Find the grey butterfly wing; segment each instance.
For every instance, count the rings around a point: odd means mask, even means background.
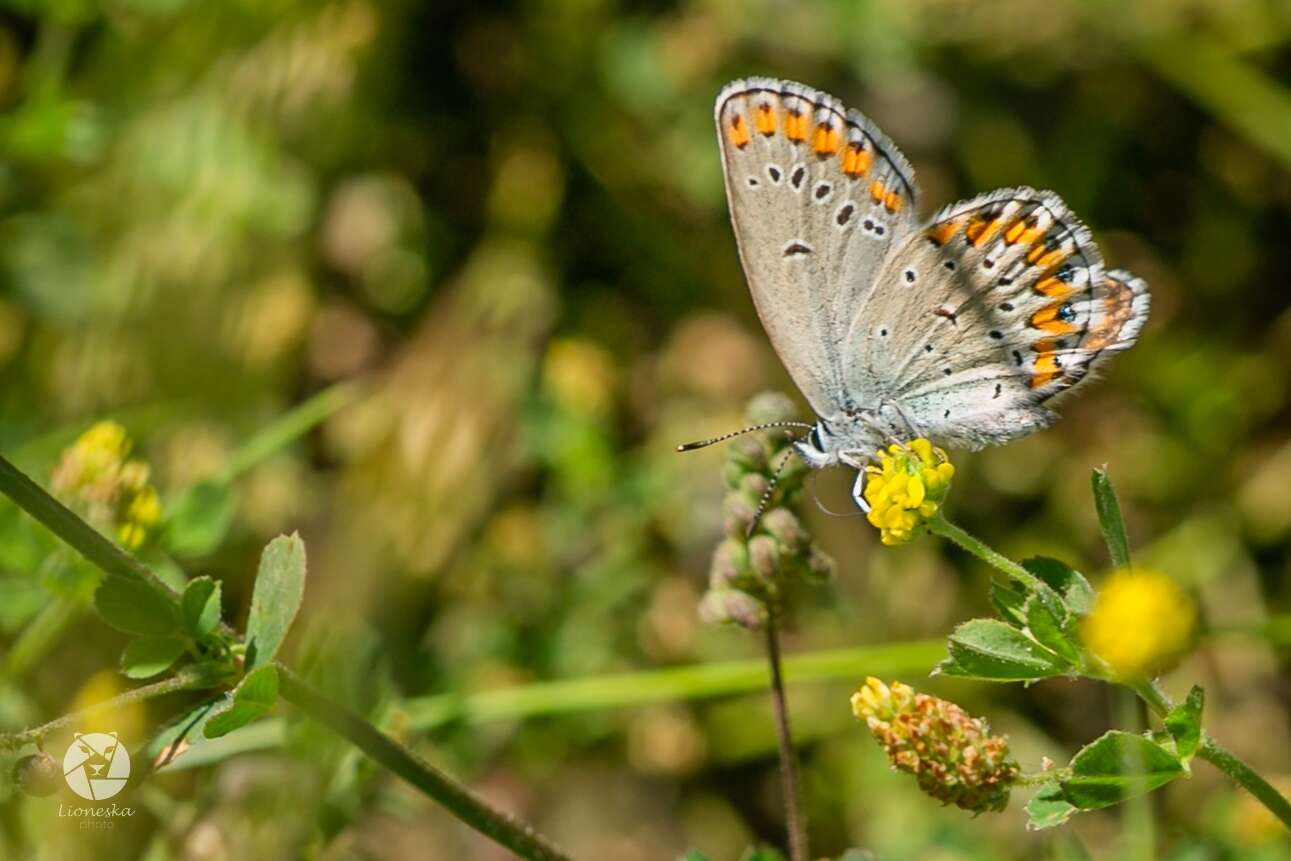
[[[1073,388],[1110,355],[1131,347],[1148,315],[1149,297],[1144,281],[1122,271],[1107,273],[1090,234],[1055,194],[1022,188],[1006,189],[947,207],[893,251],[868,300],[855,317],[847,343],[857,351],[848,358],[852,380],[879,379],[882,400],[895,406],[917,432],[947,445],[974,448],[1008,441],[1048,425],[1056,418],[1046,404],[1054,397]]]
[[[858,304],[870,289],[890,250],[914,231],[917,189],[908,162],[871,122],[826,94],[793,82],[756,78],[733,82],[719,94],[715,110],[728,202],[741,260],[759,316],[781,360],[817,414],[828,418],[866,398],[870,380],[851,387],[843,369],[844,342]]]

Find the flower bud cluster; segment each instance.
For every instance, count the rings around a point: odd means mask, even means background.
[[[818,582],[833,577],[834,561],[814,544],[812,537],[790,507],[799,497],[808,467],[791,451],[792,434],[780,429],[762,434],[744,436],[732,443],[723,475],[728,489],[723,501],[725,539],[716,547],[710,567],[709,588],[700,605],[700,615],[707,622],[732,622],[751,629],[759,628],[767,621],[770,604],[776,600],[783,585],[796,579]],[[765,393],[751,400],[747,417],[752,425],[792,420],[796,414],[792,402],[781,394]],[[778,481],[760,517],[756,513],[782,462]]]

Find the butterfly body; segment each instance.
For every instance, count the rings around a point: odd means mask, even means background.
[[[757,311],[780,358],[818,417],[815,429],[795,447],[813,468],[843,464],[861,469],[884,443],[926,437],[950,447],[978,448],[1014,439],[1047,426],[1056,419],[1047,402],[1081,382],[1105,357],[1132,346],[1149,310],[1146,284],[1127,272],[1107,272],[1089,233],[1055,193],[1023,188],[1005,189],[946,207],[924,223],[918,219],[918,187],[908,161],[871,121],[825,94],[797,83],[757,77],[730,83],[719,96],[715,107],[727,195],[740,255]]]

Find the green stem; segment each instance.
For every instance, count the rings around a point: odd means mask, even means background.
[[[62,716],[45,724],[15,733],[0,735],[0,750],[16,750],[30,743],[37,743],[50,734],[101,712],[115,710],[174,692],[214,687],[229,680],[227,676],[203,666],[191,665],[177,671],[174,675],[161,681],[135,688],[115,697],[92,705],[79,711]]]
[[[1123,830],[1123,844],[1119,855],[1126,859],[1147,859],[1156,858],[1156,837],[1153,819],[1152,800],[1141,776],[1130,778],[1136,787],[1135,792],[1126,800],[1122,818]],[[1127,731],[1140,734],[1145,728],[1144,706],[1131,690],[1121,687],[1113,689],[1118,724]],[[1136,749],[1127,754],[1127,766],[1131,775],[1142,775],[1144,771],[1143,757]]]
[[[30,479],[5,458],[0,456],[0,491],[80,554],[107,574],[146,583],[174,602],[178,600],[176,593],[141,562],[109,540]]]
[[[554,680],[464,694],[441,694],[409,699],[392,706],[411,729],[426,731],[458,721],[470,723],[527,718],[766,691],[770,682],[767,661],[754,659],[672,667],[634,672]],[[819,651],[783,657],[784,679],[790,683],[854,680],[870,675],[895,675],[922,672],[945,655],[945,641],[937,639]]]
[[[25,628],[4,656],[3,674],[6,678],[15,679],[27,672],[57,641],[82,610],[81,604],[71,599],[58,597],[51,600]]]
[[[1291,828],[1291,803],[1276,789],[1248,765],[1209,736],[1205,734],[1196,756],[1209,762],[1247,790],[1283,823],[1286,827]]]
[[[311,430],[333,414],[354,401],[360,390],[360,384],[347,380],[320,391],[293,408],[254,435],[232,453],[224,466],[213,478],[216,483],[228,484],[251,468],[265,460]]]
[[[458,819],[529,861],[568,861],[568,856],[531,828],[512,817],[489,806],[464,787],[377,729],[355,712],[329,699],[279,664],[280,690],[283,699],[295,705],[312,718],[348,740],[379,764],[410,783],[451,812]]]
[[[765,627],[767,660],[770,675],[770,690],[774,714],[789,851],[791,861],[806,861],[809,854],[808,841],[800,806],[798,771],[782,677],[779,638],[779,612],[775,606],[770,606],[767,623]]]
[[[939,513],[927,522],[929,531],[946,538],[993,567],[1018,581],[1033,590],[1043,588],[1045,584],[1019,564],[997,552],[977,538],[945,518]]]

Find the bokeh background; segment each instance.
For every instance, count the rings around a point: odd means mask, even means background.
[[[223,580],[226,612],[243,620],[259,550],[274,534],[299,529],[310,547],[310,591],[290,652],[318,681],[586,859],[659,859],[693,846],[727,860],[751,842],[782,840],[770,710],[761,694],[733,694],[709,676],[676,677],[644,704],[646,675],[543,699],[540,682],[758,657],[759,637],[699,625],[694,611],[721,528],[721,449],[677,456],[674,444],[739,426],[745,400],[764,388],[793,391],[754,317],[727,220],[710,110],[725,81],[752,73],[788,77],[828,90],[874,118],[914,162],[928,209],[1007,184],[1055,188],[1094,229],[1107,259],[1150,280],[1154,311],[1140,344],[1066,405],[1058,426],[1002,449],[959,455],[950,514],[1010,555],[1056,554],[1097,579],[1106,567],[1089,494],[1089,469],[1108,462],[1139,554],[1196,592],[1208,630],[1166,687],[1206,684],[1211,731],[1267,773],[1291,777],[1286,650],[1291,640],[1291,313],[1291,6],[1282,0],[728,2],[260,0],[4,0],[0,23],[0,450],[48,485],[64,448],[99,418],[127,428],[165,511],[139,551],[170,578],[209,573]],[[804,516],[840,565],[836,583],[798,595],[787,651],[887,645],[896,658],[791,690],[814,846],[821,855],[864,846],[886,861],[1128,857],[1123,813],[1086,814],[1060,833],[1025,834],[1021,792],[1008,813],[974,819],[920,797],[849,715],[847,693],[874,669],[955,698],[1008,734],[1027,768],[1065,757],[1126,715],[1102,687],[1056,680],[1025,688],[925,680],[941,638],[958,621],[987,612],[987,570],[931,538],[891,551],[861,519],[828,517],[809,502]],[[372,771],[336,741],[280,715],[209,750],[195,749],[129,798],[138,814],[107,832],[87,832],[0,783],[0,858],[504,858],[396,780]],[[0,508],[0,725],[18,729],[122,690],[115,663],[123,641],[86,609],[93,576],[9,505]],[[1158,858],[1291,859],[1285,833],[1202,764],[1194,776],[1151,798]],[[141,739],[186,703],[176,696],[113,718],[113,728]],[[845,511],[848,475],[821,476],[821,501]],[[463,710],[464,696],[519,690],[492,712]]]

